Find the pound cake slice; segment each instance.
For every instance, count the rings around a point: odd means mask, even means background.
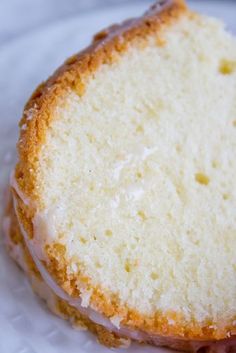
[[[20,249],[24,262],[23,266],[32,280],[37,272],[43,288],[47,288],[54,299],[57,313],[62,314],[73,322],[79,321],[97,334],[102,342],[110,346],[120,346],[129,339],[189,351],[224,352],[235,349],[236,321],[236,181],[236,42],[220,22],[191,12],[182,0],[158,1],[143,17],[113,26],[97,34],[91,46],[71,58],[37,89],[26,105],[20,125],[20,135],[18,145],[19,158],[11,182],[14,209],[10,210],[5,224],[9,227],[8,241],[10,252],[16,257],[14,249]]]

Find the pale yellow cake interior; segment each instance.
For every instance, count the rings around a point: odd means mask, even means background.
[[[160,46],[153,35],[145,46],[134,45],[111,65],[103,65],[88,80],[84,95],[80,97],[73,91],[69,91],[67,96],[63,97],[54,112],[55,118],[48,130],[46,142],[41,150],[38,168],[37,185],[43,205],[34,218],[35,238],[41,234],[42,247],[45,243],[59,242],[67,246],[68,273],[80,270],[96,284],[107,290],[118,294],[121,302],[146,314],[151,314],[158,310],[184,313],[186,320],[194,319],[201,322],[209,318],[214,322],[227,320],[236,315],[236,98],[236,42],[217,21],[195,16],[190,18],[186,16],[163,32],[164,45]]]

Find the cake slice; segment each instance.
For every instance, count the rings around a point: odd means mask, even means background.
[[[127,21],[98,33],[90,47],[71,58],[37,89],[27,104],[20,125],[20,136],[18,144],[19,159],[11,181],[14,209],[9,212],[8,224],[19,234],[20,240],[17,244],[26,259],[26,271],[33,277],[35,268],[55,300],[57,311],[76,321],[76,316],[109,346],[123,345],[128,339],[190,351],[208,349],[234,349],[236,326],[236,181],[236,42],[220,22],[191,12],[181,0],[159,1],[141,18]],[[12,241],[11,250],[17,245]]]

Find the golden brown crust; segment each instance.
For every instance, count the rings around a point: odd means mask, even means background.
[[[184,14],[188,14],[183,0],[166,0],[160,13],[157,4],[140,19],[126,21],[121,25],[116,25],[97,34],[92,45],[79,54],[68,59],[63,66],[56,71],[52,77],[38,87],[26,105],[23,116],[20,123],[20,127],[24,126],[20,133],[20,138],[18,143],[19,161],[16,167],[15,176],[19,187],[27,197],[40,206],[40,195],[37,194],[36,179],[40,148],[44,144],[47,130],[53,119],[53,110],[57,106],[59,99],[65,95],[68,90],[73,90],[82,96],[86,88],[86,84],[88,77],[103,64],[113,62],[121,53],[125,52],[130,44],[135,41],[135,45],[145,45],[145,39],[151,34],[155,33],[159,45],[163,44],[161,33],[167,27]],[[182,316],[171,312],[164,315],[160,312],[151,317],[145,317],[136,311],[119,304],[118,298],[114,295],[104,295],[105,291],[98,288],[93,288],[93,293],[91,297],[91,305],[98,311],[108,317],[119,315],[123,317],[122,324],[133,329],[137,328],[148,333],[187,339],[216,339],[225,338],[229,334],[234,332],[233,326],[214,327],[212,322],[207,322],[201,326],[194,321],[190,324],[186,322]],[[63,249],[59,247],[57,243],[47,249],[47,254],[50,261],[48,269],[54,278],[69,295],[78,296],[79,292],[74,285],[78,280],[88,287],[92,287],[88,279],[81,274],[69,278],[66,269],[66,261],[63,261]],[[31,203],[29,208],[16,194],[17,204],[17,212],[21,222],[26,230],[29,237],[33,236],[32,220],[34,215],[34,203]],[[168,323],[175,321],[175,325]]]
[[[80,313],[78,309],[70,305],[64,300],[52,293],[54,305],[48,301],[43,297],[47,302],[49,309],[61,317],[72,322],[74,326],[83,329],[87,329],[97,336],[99,342],[104,345],[111,348],[125,347],[129,345],[130,339],[108,330],[104,327],[91,321],[86,315]],[[11,253],[15,246],[20,246],[23,253],[26,266],[24,268],[31,282],[34,291],[40,296],[43,295],[38,290],[34,280],[44,282],[30,254],[24,241],[24,238],[20,230],[17,218],[11,200],[8,206],[6,216],[10,218],[10,226],[9,231],[10,243],[8,243],[8,248]],[[210,348],[211,344],[215,344],[217,343],[206,341],[195,342],[182,339],[176,339],[173,337],[166,337],[158,337],[158,345],[161,346],[166,346],[177,350],[189,352],[199,352],[199,348],[202,353],[210,352]],[[157,344],[153,337],[150,337],[139,343]],[[224,350],[226,340],[217,342],[221,348],[220,352]],[[14,259],[14,250],[12,253]]]

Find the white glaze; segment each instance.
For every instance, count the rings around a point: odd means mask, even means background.
[[[48,210],[50,211],[45,212],[47,211],[36,212],[32,221],[33,225],[34,235],[32,242],[34,243],[34,250],[38,259],[42,260],[46,260],[45,254],[43,248],[42,250],[42,245],[46,244],[49,240],[53,241],[56,236],[56,232],[53,220],[54,215],[53,211]]]
[[[10,228],[11,220],[9,216],[5,216],[4,218],[3,216],[2,226],[4,234],[4,242],[6,245],[11,256],[14,258],[24,271],[28,270],[24,260],[23,252],[20,245],[14,244],[12,243],[10,235]]]
[[[13,170],[10,176],[10,184],[11,186],[15,191],[26,206],[32,206],[33,208],[33,202],[27,197],[25,195],[20,188],[16,180],[15,175],[15,171]]]

